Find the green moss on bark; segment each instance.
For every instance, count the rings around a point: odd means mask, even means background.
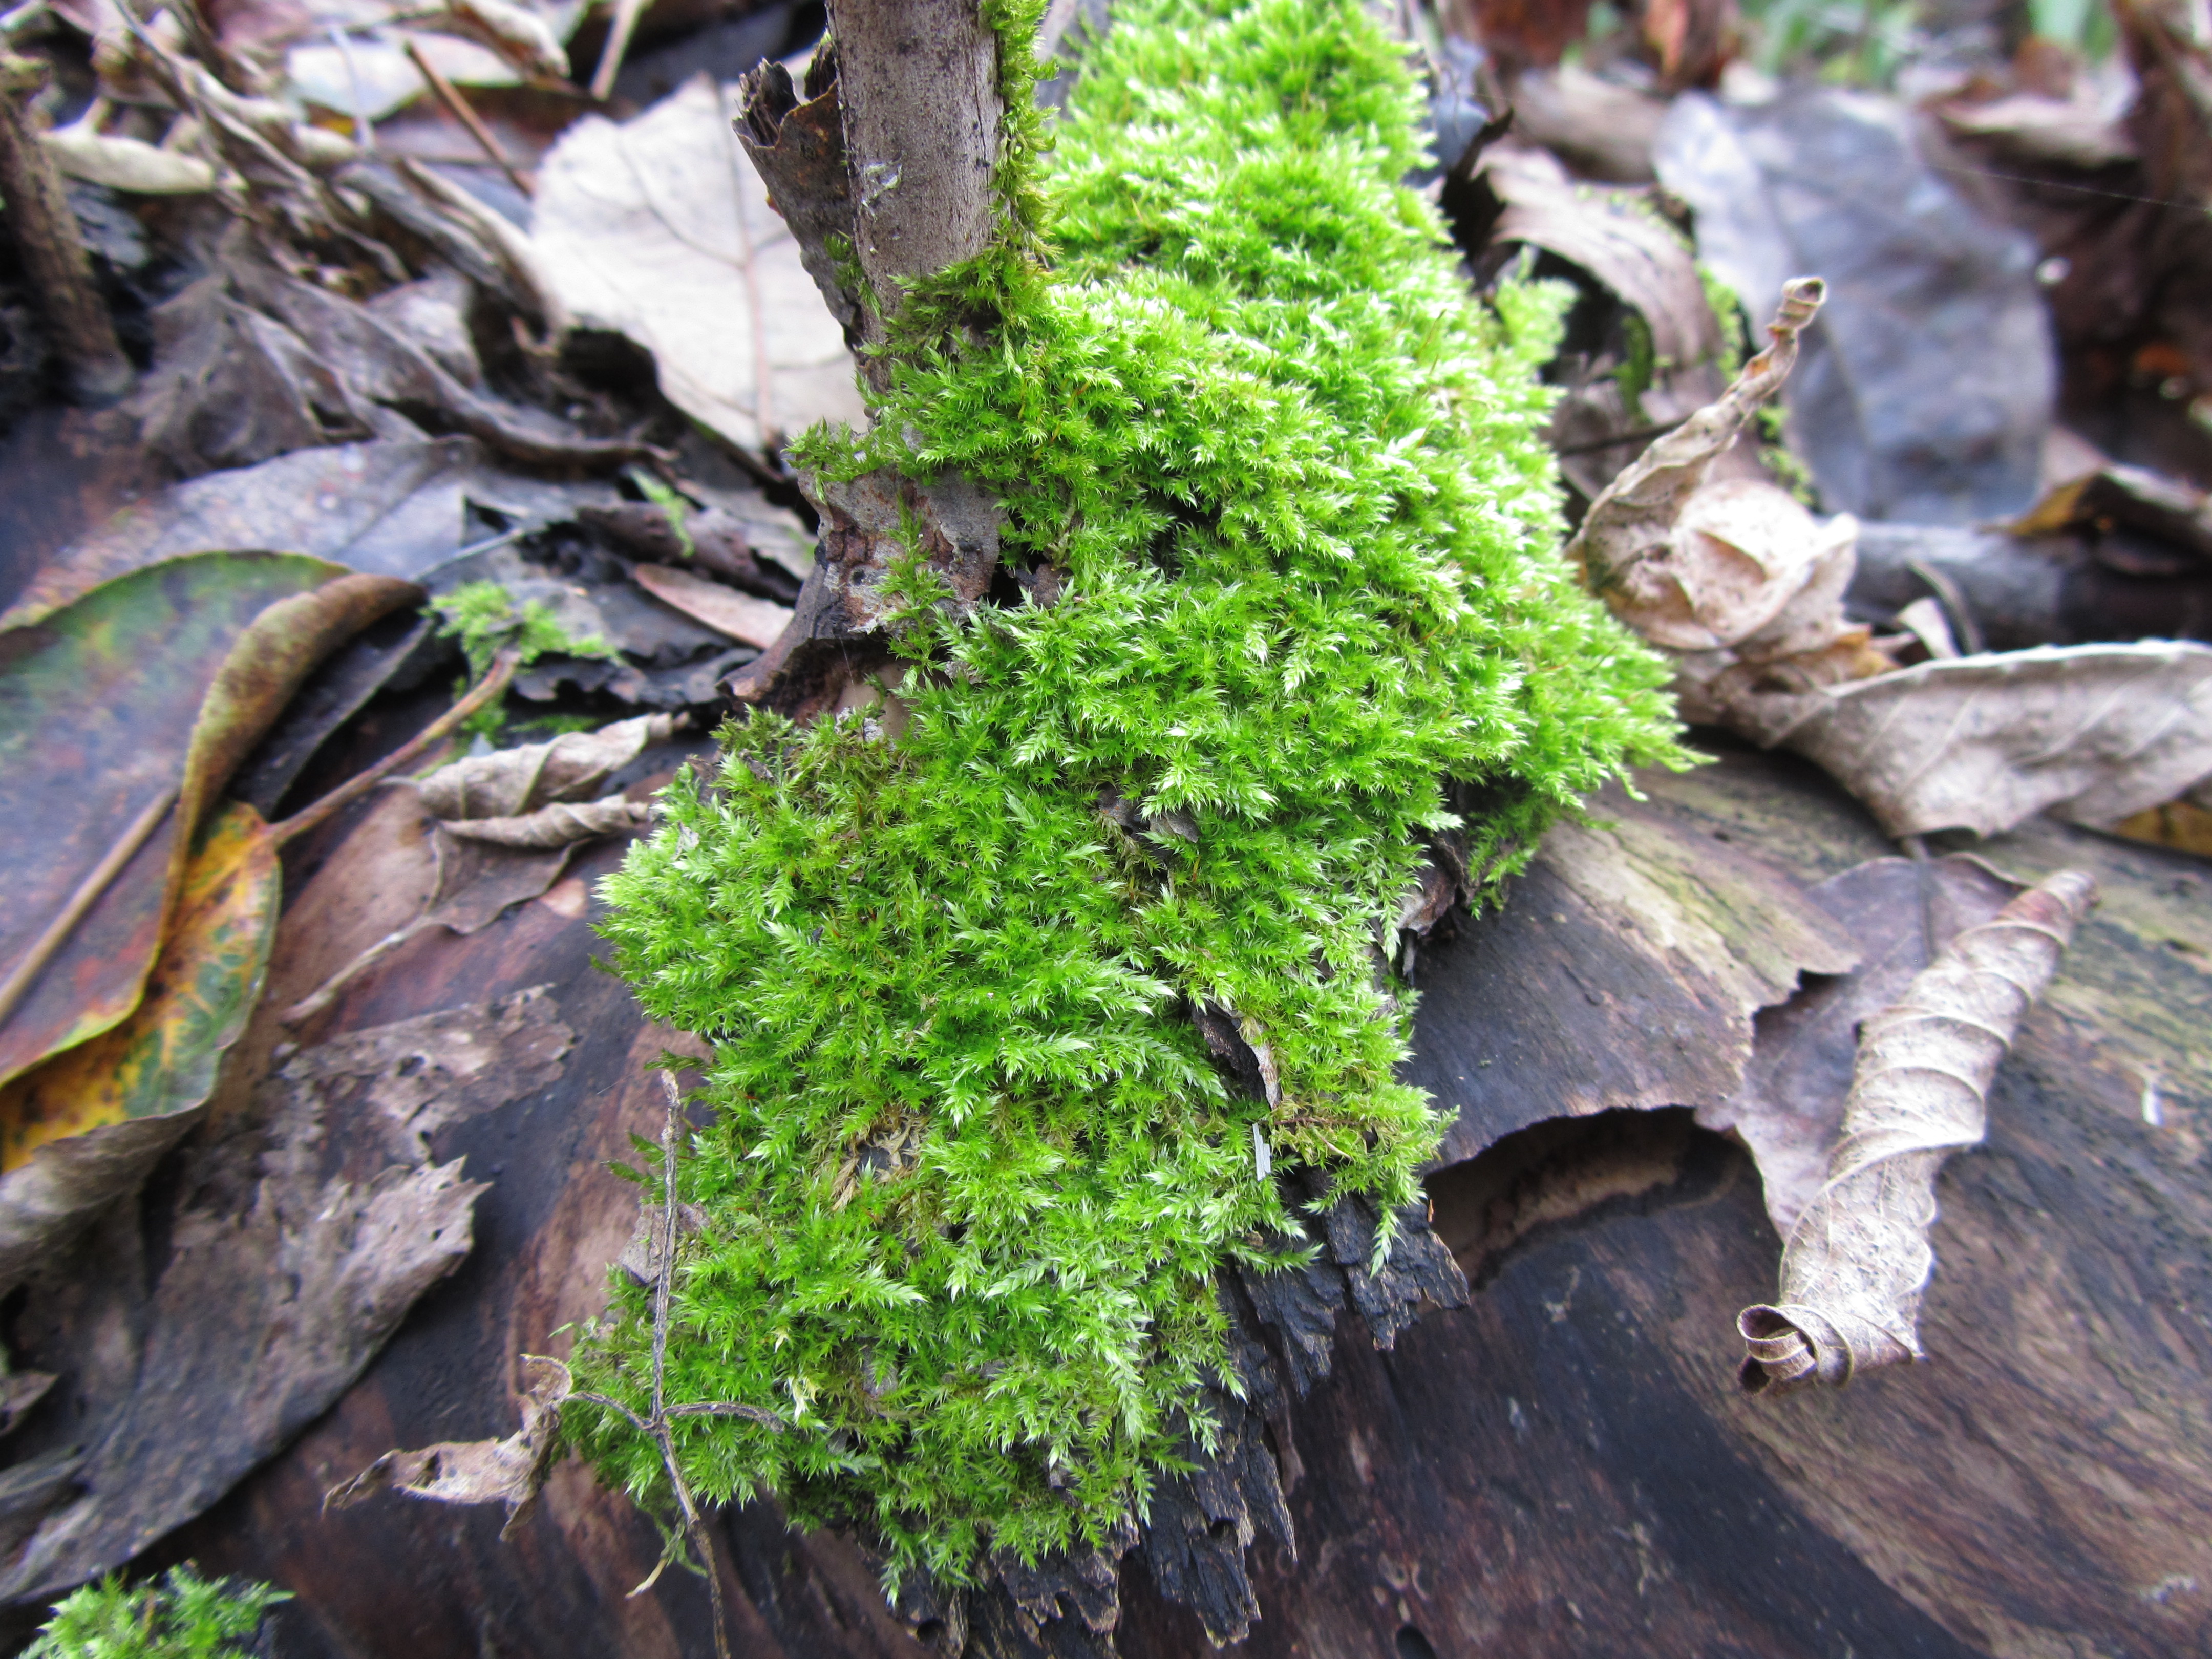
[[[719,774],[671,786],[666,826],[606,883],[618,964],[651,1015],[712,1040],[711,1123],[684,1147],[681,1196],[704,1212],[677,1270],[668,1399],[739,1401],[781,1413],[790,1429],[695,1416],[674,1431],[694,1488],[717,1499],[772,1491],[799,1522],[856,1525],[905,1565],[961,1580],[986,1548],[1036,1553],[1103,1534],[1147,1497],[1224,1349],[1212,1277],[1231,1257],[1259,1264],[1291,1218],[1255,1162],[1255,1125],[1281,1166],[1305,1164],[1390,1208],[1412,1200],[1440,1123],[1424,1095],[1395,1081],[1410,1023],[1373,968],[1429,833],[1449,824],[1440,777],[1483,785],[1472,864],[1511,869],[1550,821],[1626,764],[1674,754],[1663,668],[1577,588],[1563,561],[1553,460],[1536,436],[1559,299],[1540,287],[1473,300],[1433,210],[1397,183],[1419,159],[1419,102],[1403,53],[1356,0],[1123,0],[1047,154],[1029,106],[1027,46],[1010,43],[1006,237],[980,260],[918,288],[895,320],[896,373],[872,434],[811,433],[801,459],[820,473],[962,471],[1006,504],[1005,562],[1060,573],[1059,599],[953,616],[917,562],[898,577],[908,726],[895,743],[854,716],[802,730],[766,715],[728,726]],[[1234,1010],[1271,1048],[1281,1088],[1273,1108],[1224,1084],[1187,1012],[1201,998]],[[649,1395],[649,1309],[630,1287],[580,1356],[586,1384],[638,1403]],[[577,1416],[584,1448],[644,1500],[664,1500],[657,1449],[611,1414]],[[1006,7],[1005,39],[1023,43],[1035,8]]]

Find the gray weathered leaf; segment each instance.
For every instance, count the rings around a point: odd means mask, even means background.
[[[1927,1235],[1936,1216],[1935,1177],[1951,1151],[1979,1144],[1986,1131],[1985,1093],[2022,1018],[2049,981],[2073,930],[2094,901],[2095,883],[2085,872],[2063,870],[2013,901],[1991,921],[1963,933],[1911,985],[1902,1000],[1865,1023],[1838,1139],[1831,1152],[1825,1182],[1793,1227],[1784,1252],[1778,1303],[1746,1308],[1738,1322],[1749,1352],[1741,1377],[1751,1392],[1850,1381],[1856,1370],[1922,1357],[1917,1334],[1918,1306],[1935,1261]]]
[[[441,821],[439,827],[447,834],[463,839],[518,848],[550,849],[600,836],[642,830],[652,823],[655,808],[651,801],[634,801],[617,796],[601,800],[550,804],[519,815]]]
[[[635,119],[620,125],[591,115],[571,127],[542,164],[531,234],[566,307],[581,325],[622,332],[654,354],[662,392],[676,405],[736,445],[757,450],[823,419],[857,422],[864,413],[843,335],[801,264],[797,244],[771,207],[757,173],[738,153],[724,91],[702,75]]]
[[[633,568],[632,576],[647,592],[690,617],[741,642],[763,647],[773,642],[792,621],[793,607],[750,595],[679,568],[665,565],[640,564]]]
[[[2096,829],[2186,795],[2212,778],[2212,647],[2197,642],[2148,641],[2132,644],[2057,647],[1929,662],[1853,684],[1771,696],[1765,709],[1772,722],[1761,741],[1782,744],[1815,760],[1868,805],[1888,833],[1899,836],[1960,829],[1995,836],[2042,811]]]

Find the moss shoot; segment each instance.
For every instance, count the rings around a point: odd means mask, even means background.
[[[726,726],[719,771],[670,786],[665,826],[606,882],[617,964],[652,1016],[710,1039],[712,1123],[684,1148],[680,1195],[704,1215],[678,1261],[666,1373],[670,1401],[738,1401],[779,1413],[788,1429],[695,1415],[674,1426],[686,1475],[704,1497],[775,1493],[796,1522],[857,1527],[890,1560],[960,1583],[991,1548],[1035,1558],[1139,1515],[1226,1358],[1212,1278],[1225,1260],[1279,1266],[1267,1241],[1294,1229],[1254,1144],[1393,1208],[1412,1200],[1442,1122],[1424,1094],[1395,1080],[1410,1024],[1376,967],[1429,833],[1450,826],[1440,778],[1480,785],[1471,867],[1510,872],[1553,820],[1628,763],[1674,755],[1664,669],[1578,590],[1563,561],[1553,459],[1536,435],[1559,298],[1534,286],[1473,299],[1436,213],[1398,182],[1423,159],[1418,93],[1404,54],[1357,0],[1121,0],[1048,149],[1029,97],[1035,5],[1000,7],[1008,108],[1000,245],[914,291],[895,320],[896,374],[871,433],[811,433],[799,459],[819,474],[964,472],[1005,503],[1005,562],[1058,573],[1058,598],[951,613],[916,560],[901,577],[903,733],[851,716],[803,729],[761,714]],[[650,1392],[650,1307],[629,1285],[579,1356],[586,1384],[644,1407]],[[1273,1108],[1225,1085],[1188,1014],[1200,998],[1234,1011],[1273,1049],[1281,1094]],[[572,1431],[609,1476],[665,1507],[658,1449],[612,1413],[578,1414]]]

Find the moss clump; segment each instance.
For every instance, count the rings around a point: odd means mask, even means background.
[[[169,1571],[161,1584],[126,1587],[118,1575],[83,1587],[60,1601],[25,1654],[25,1659],[241,1659],[270,1606],[291,1598],[264,1584],[201,1580],[187,1565]]]
[[[760,714],[726,728],[720,774],[671,786],[666,826],[606,883],[618,964],[651,1015],[711,1038],[713,1123],[684,1148],[680,1191],[706,1215],[679,1262],[667,1370],[670,1401],[735,1400],[781,1413],[790,1430],[692,1416],[674,1431],[688,1477],[705,1496],[776,1492],[797,1522],[859,1526],[890,1559],[959,1581],[994,1547],[1033,1558],[1141,1510],[1224,1351],[1211,1278],[1225,1258],[1261,1263],[1291,1218],[1255,1164],[1255,1125],[1279,1164],[1312,1165],[1390,1208],[1412,1200],[1440,1125],[1424,1095],[1395,1081],[1408,1020],[1376,984],[1371,951],[1446,814],[1440,776],[1474,781],[1492,807],[1467,828],[1478,867],[1512,867],[1548,822],[1630,761],[1672,754],[1663,669],[1576,588],[1562,560],[1552,459],[1535,436],[1558,298],[1528,287],[1473,301],[1435,214],[1396,182],[1419,158],[1416,88],[1361,0],[1131,0],[1093,54],[1048,166],[1030,126],[1022,15],[1006,18],[1013,167],[1003,245],[917,291],[900,313],[899,365],[872,434],[810,434],[803,460],[823,472],[962,471],[1006,503],[1005,560],[1060,573],[1060,599],[948,615],[918,565],[900,579],[908,726],[895,744],[852,718],[803,730]],[[1282,1096],[1275,1109],[1226,1088],[1186,1015],[1186,997],[1233,1008],[1272,1046]],[[649,1394],[650,1316],[633,1288],[580,1355],[586,1384],[641,1404]],[[575,1430],[604,1469],[649,1502],[665,1500],[656,1449],[606,1413]]]

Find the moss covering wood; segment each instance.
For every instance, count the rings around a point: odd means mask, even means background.
[[[1425,1096],[1397,1082],[1410,1002],[1376,969],[1428,836],[1452,825],[1440,778],[1476,784],[1469,865],[1496,882],[1577,799],[1632,762],[1672,755],[1664,669],[1576,587],[1564,562],[1552,459],[1537,437],[1558,297],[1527,286],[1473,300],[1435,212],[1397,182],[1423,159],[1418,94],[1402,48],[1353,0],[1123,0],[1047,154],[1028,97],[1035,5],[1001,9],[1007,103],[1001,244],[915,290],[894,320],[895,371],[871,434],[811,433],[800,459],[819,475],[964,473],[1004,503],[1003,564],[1047,576],[1024,600],[956,615],[916,556],[895,578],[903,732],[854,715],[802,729],[760,713],[727,726],[720,771],[671,786],[665,827],[606,883],[617,964],[652,1016],[711,1039],[710,1122],[684,1149],[680,1194],[702,1218],[682,1246],[666,1368],[667,1398],[767,1407],[788,1427],[694,1416],[675,1427],[686,1476],[704,1497],[776,1493],[795,1522],[858,1527],[893,1564],[963,1579],[986,1549],[1039,1553],[1103,1535],[1146,1498],[1225,1355],[1212,1275],[1226,1259],[1265,1265],[1294,1224],[1255,1146],[1394,1207],[1412,1201],[1440,1123]],[[580,1354],[582,1382],[642,1406],[651,1392],[649,1309],[631,1286]],[[1194,1001],[1228,1010],[1272,1054],[1280,1091],[1273,1105],[1225,1082],[1189,1018]],[[574,1431],[604,1471],[651,1503],[665,1500],[659,1450],[612,1413],[578,1414]]]

